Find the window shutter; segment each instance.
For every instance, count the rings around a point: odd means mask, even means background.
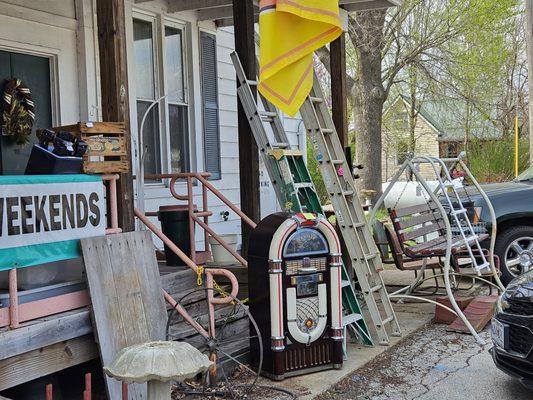
[[[215,35],[204,32],[200,32],[201,59],[202,94],[203,108],[203,122],[205,171],[212,173],[211,179],[220,179],[221,175],[220,148],[219,106],[218,105],[218,88],[216,44],[216,39]]]

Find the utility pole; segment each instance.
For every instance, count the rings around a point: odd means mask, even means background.
[[[529,98],[529,131],[530,155],[529,157],[530,165],[533,165],[533,0],[525,0],[526,20],[526,39],[527,45],[528,67],[528,76]]]

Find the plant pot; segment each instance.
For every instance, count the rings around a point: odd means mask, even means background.
[[[229,265],[238,263],[234,256],[228,251],[214,238],[211,235],[209,238],[209,243],[211,247],[212,255],[213,259],[213,263],[219,265]],[[232,249],[236,251],[237,247],[238,239],[238,235],[234,234],[224,234],[219,236],[223,241],[229,245]]]

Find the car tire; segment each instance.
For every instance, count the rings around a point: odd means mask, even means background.
[[[530,238],[533,242],[533,226],[521,225],[523,226],[517,226],[507,229],[500,233],[498,232],[495,244],[494,253],[499,257],[500,261],[501,277],[502,283],[506,286],[517,276],[506,264],[506,253],[509,247],[516,240],[522,238]]]

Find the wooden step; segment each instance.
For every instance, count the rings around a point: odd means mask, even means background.
[[[499,296],[481,296],[473,299],[463,312],[466,317],[476,331],[479,332],[484,328],[491,319],[494,313],[495,304]],[[448,327],[449,330],[468,333],[469,331],[463,321],[458,316]]]

